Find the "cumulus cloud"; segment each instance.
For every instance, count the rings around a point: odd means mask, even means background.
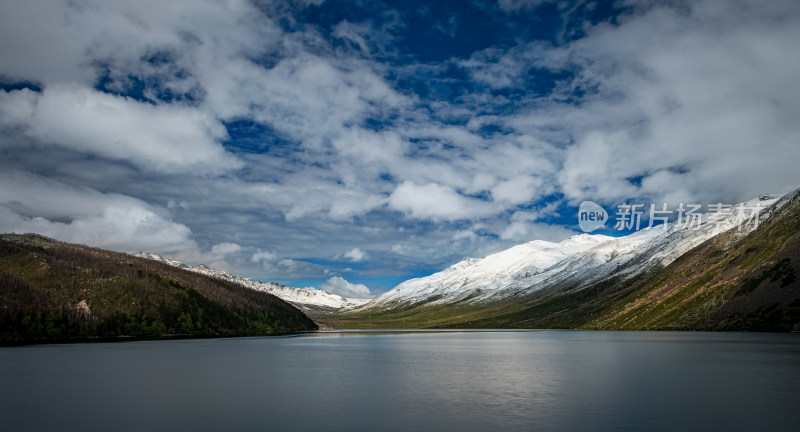
[[[241,246],[235,243],[229,242],[224,242],[214,245],[211,249],[211,253],[216,254],[222,256],[233,254],[238,252],[242,250]]]
[[[489,205],[479,200],[468,198],[460,194],[450,187],[432,183],[418,185],[410,181],[406,181],[396,187],[389,199],[390,208],[402,212],[411,217],[420,219],[443,220],[453,220],[474,218],[484,216],[491,212]]]
[[[629,197],[638,195],[637,187],[626,179],[642,172],[643,167],[634,162],[637,156],[629,154],[635,147],[625,132],[608,133],[592,132],[575,144],[567,149],[564,167],[559,176],[562,189],[566,195],[576,200],[592,199],[599,200],[611,200],[621,197]]]
[[[48,86],[41,94],[26,89],[0,93],[0,112],[10,114],[0,119],[0,126],[19,129],[22,135],[46,145],[59,145],[113,159],[129,161],[141,169],[163,172],[186,171],[201,171],[218,172],[241,166],[235,157],[225,152],[220,143],[226,136],[225,128],[216,120],[198,111],[179,106],[165,105],[153,105],[76,86]]]
[[[105,194],[92,189],[71,187],[60,183],[18,172],[0,173],[0,182],[3,186],[0,190],[0,232],[28,233],[33,232],[65,241],[91,245],[126,252],[135,252],[141,250],[154,251],[180,257],[198,255],[198,247],[192,236],[189,227],[171,220],[167,212],[137,199],[117,194]]]
[[[335,276],[328,279],[327,282],[322,284],[320,288],[330,293],[339,295],[348,298],[370,298],[371,294],[370,289],[366,286],[362,284],[355,284],[351,283],[339,276]]]
[[[576,141],[565,149],[565,163],[558,177],[565,194],[576,201],[589,197],[610,200],[643,196],[661,200],[678,189],[697,200],[727,199],[731,201],[744,200],[772,187],[785,191],[797,182],[790,161],[800,156],[800,148],[788,144],[799,134],[788,118],[800,114],[797,92],[788,71],[800,70],[800,61],[786,54],[791,51],[790,42],[800,40],[798,26],[788,24],[800,20],[800,10],[788,2],[776,2],[766,9],[752,2],[708,2],[695,2],[682,9],[664,5],[629,2],[633,10],[616,26],[602,24],[588,30],[586,36],[562,47],[547,50],[556,70],[577,70],[575,77],[556,91],[572,92],[576,87],[593,88],[582,105],[557,103],[562,94],[554,94],[546,110],[534,110],[517,120],[553,127],[566,133],[563,138]],[[764,156],[763,148],[774,149],[773,156]],[[543,50],[540,46],[530,46],[531,53]],[[629,180],[633,178],[642,178],[641,185]]]
[[[185,72],[197,72],[224,59],[242,55],[258,55],[271,47],[271,43],[280,39],[280,33],[275,25],[250,2],[237,1],[176,0],[167,8],[157,1],[147,0],[133,3],[122,0],[83,0],[79,2],[64,2],[56,0],[33,0],[19,3],[4,3],[0,8],[0,55],[6,60],[0,68],[3,75],[45,83],[78,83],[92,85],[100,73],[110,73],[112,78],[124,79],[126,72],[133,72],[135,76],[165,62],[147,62],[154,54],[168,54],[175,57],[179,67],[170,80],[175,86],[196,76]]]
[[[492,196],[495,201],[504,202],[514,205],[524,203],[530,201],[537,196],[537,189],[542,185],[542,180],[529,176],[520,176],[500,182],[491,189]]]
[[[274,252],[266,251],[259,249],[251,255],[249,261],[258,265],[260,269],[253,272],[263,279],[270,280],[281,280],[286,281],[294,279],[307,278],[320,278],[325,275],[327,269],[319,265],[301,260],[289,258],[281,256]]]
[[[235,95],[242,100],[232,102],[252,110],[248,114],[293,138],[302,142],[312,150],[324,149],[329,143],[323,137],[330,139],[348,133],[346,125],[360,122],[364,117],[373,116],[382,117],[384,112],[405,104],[405,97],[395,91],[365,62],[357,59],[336,60],[302,52],[295,56],[281,60],[275,67],[267,71],[255,70],[242,78],[254,88],[244,94],[240,88],[241,79],[228,83],[231,87],[223,95]]]
[[[358,248],[354,248],[343,255],[344,258],[353,262],[358,262],[363,261],[368,258],[368,254],[362,251]]]
[[[345,260],[379,266],[368,271],[433,271],[467,256],[480,256],[532,238],[556,240],[572,232],[556,216],[536,210],[551,199],[568,206],[586,199],[609,203],[620,199],[737,201],[798,186],[800,87],[795,84],[800,61],[793,53],[800,38],[800,9],[795,1],[676,2],[624,1],[614,19],[587,20],[592,8],[542,0],[503,0],[483,10],[511,38],[500,44],[486,33],[487,48],[428,62],[407,49],[416,29],[402,12],[384,10],[361,22],[305,22],[301,8],[318,1],[283,3],[236,1],[176,0],[167,9],[157,2],[32,0],[0,3],[0,157],[2,226],[7,230],[30,230],[105,247],[171,252],[232,265],[252,277],[325,281],[342,270],[312,263]],[[559,13],[552,38],[532,40],[513,23],[532,17],[543,4]],[[456,10],[430,20],[448,24],[459,34],[470,23]],[[430,38],[451,38],[434,30]]]
[[[251,256],[251,261],[262,265],[265,269],[270,270],[280,269],[281,268],[288,271],[292,271],[297,267],[299,263],[291,259],[279,257],[276,253],[272,252],[259,250]]]

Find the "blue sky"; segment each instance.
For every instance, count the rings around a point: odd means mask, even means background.
[[[664,2],[627,0],[614,2],[523,0],[426,2],[296,1],[34,1],[0,4],[0,232],[36,232],[60,239],[129,252],[145,250],[194,264],[203,263],[241,275],[298,286],[313,286],[346,295],[375,295],[409,278],[429,274],[467,257],[483,256],[532,239],[559,241],[578,232],[576,210],[583,200],[598,202],[612,214],[619,203],[736,203],[766,192],[782,192],[800,186],[796,165],[800,157],[800,88],[796,84],[800,62],[795,53],[800,37],[800,8],[795,1],[720,1]]]

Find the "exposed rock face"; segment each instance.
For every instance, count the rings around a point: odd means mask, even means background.
[[[87,303],[86,299],[82,299],[79,303],[75,305],[75,310],[79,317],[85,319],[87,319],[91,317],[91,311]]]

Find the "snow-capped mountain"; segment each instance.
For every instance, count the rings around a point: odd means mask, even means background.
[[[218,269],[214,269],[202,264],[194,266],[190,266],[178,261],[165,258],[159,255],[145,252],[138,252],[135,256],[161,262],[176,267],[203,274],[220,279],[226,280],[254,290],[270,293],[302,309],[315,308],[324,308],[338,310],[348,310],[365,304],[369,299],[346,298],[313,288],[298,288],[285,286],[274,282],[264,282],[249,278],[243,278]]]
[[[730,207],[730,213],[703,214],[698,224],[688,226],[674,223],[646,228],[624,237],[613,237],[601,235],[579,234],[557,243],[538,240],[529,242],[483,258],[469,258],[430,276],[406,281],[361,307],[360,310],[380,310],[404,307],[452,304],[480,304],[526,296],[541,290],[552,292],[577,290],[611,277],[629,278],[667,265],[683,254],[718,234],[739,226],[736,236],[744,236],[754,228],[755,223],[744,224],[755,212],[762,221],[785,202],[770,195]]]

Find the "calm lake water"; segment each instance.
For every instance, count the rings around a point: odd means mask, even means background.
[[[253,338],[61,345],[0,348],[0,429],[7,431],[296,431],[397,431],[420,430],[453,431],[527,430],[738,430],[795,431],[800,423],[800,335],[783,334],[543,331],[515,332],[372,332],[322,332],[290,337]]]

